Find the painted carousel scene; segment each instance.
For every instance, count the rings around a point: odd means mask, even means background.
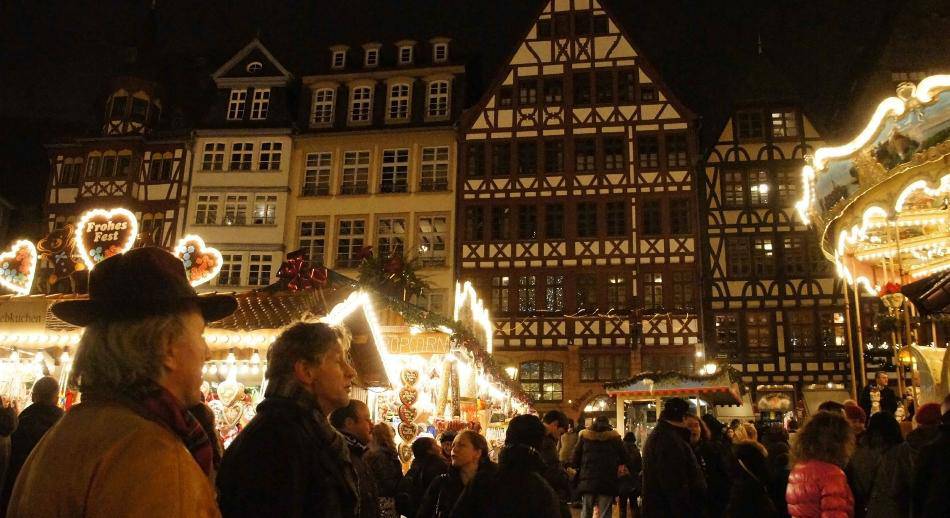
[[[932,0],[661,2],[610,0],[426,0],[322,2],[107,0],[89,4],[12,2],[0,17],[0,441],[0,518],[174,518],[946,518],[950,512],[950,6]]]

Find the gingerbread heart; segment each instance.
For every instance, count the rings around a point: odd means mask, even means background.
[[[401,421],[408,423],[414,422],[417,416],[417,411],[414,407],[403,405],[398,408],[398,415]]]
[[[138,231],[138,223],[133,213],[123,208],[107,209],[93,209],[84,213],[77,224],[75,240],[79,254],[88,269],[92,269],[96,264],[109,257],[126,252],[133,247]]]
[[[404,387],[399,391],[399,396],[400,400],[404,405],[411,406],[417,401],[418,397],[418,391],[411,387]]]
[[[243,384],[236,381],[231,375],[229,378],[219,384],[217,388],[217,395],[221,402],[227,407],[235,406],[235,404],[243,401],[245,393],[245,388]]]
[[[403,422],[398,425],[398,432],[400,437],[406,442],[411,442],[415,437],[417,433],[417,429],[415,425],[408,423]]]
[[[27,240],[19,240],[13,244],[10,250],[0,254],[0,285],[20,295],[28,295],[31,289],[37,265],[37,251],[33,243]]]
[[[220,251],[215,248],[207,246],[201,237],[194,235],[187,235],[178,241],[174,253],[183,263],[188,278],[192,286],[197,286],[207,282],[214,278],[220,271],[223,261]]]
[[[419,373],[416,369],[407,368],[402,370],[401,375],[401,379],[404,385],[409,386],[415,385],[419,377]]]

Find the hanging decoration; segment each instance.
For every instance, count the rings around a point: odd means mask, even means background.
[[[429,285],[418,273],[422,262],[417,258],[408,258],[399,254],[388,257],[374,256],[370,254],[363,258],[360,264],[358,281],[360,285],[401,300],[409,300],[411,297],[421,295],[429,289]]]
[[[0,254],[0,285],[20,295],[28,295],[31,290],[35,274],[37,262],[37,251],[33,243],[27,240],[19,240],[12,245],[11,249]]]
[[[206,283],[218,275],[223,263],[221,252],[215,248],[207,246],[202,238],[194,234],[185,236],[179,240],[174,250],[174,255],[182,260],[188,278],[192,286],[196,286]]]
[[[404,463],[412,459],[411,443],[417,434],[417,427],[415,423],[417,412],[413,406],[418,398],[418,391],[415,386],[419,379],[419,371],[412,368],[404,368],[400,374],[400,380],[403,385],[399,393],[399,397],[401,404],[398,409],[398,413],[400,420],[398,427],[398,432],[402,442],[399,447],[399,454]]]
[[[67,223],[62,227],[55,229],[37,243],[36,247],[40,255],[53,264],[53,272],[47,277],[47,284],[52,285],[62,279],[71,276],[74,272],[84,270],[86,265],[76,256],[75,225]]]
[[[133,247],[138,231],[138,223],[133,213],[123,208],[108,209],[93,209],[86,212],[81,216],[77,225],[75,240],[79,254],[88,269],[94,268],[96,264],[109,257],[126,252]]]
[[[278,271],[277,276],[286,282],[287,289],[293,292],[314,288],[321,288],[327,285],[328,273],[327,268],[314,266],[308,262],[305,253],[301,248],[286,255],[286,259],[282,264]]]

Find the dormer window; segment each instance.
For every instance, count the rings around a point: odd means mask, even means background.
[[[404,45],[399,47],[398,57],[398,61],[400,65],[412,64],[413,60],[413,47],[410,45]]]
[[[332,54],[332,68],[337,69],[341,69],[345,67],[346,57],[346,52],[343,50],[335,50]]]
[[[379,59],[379,49],[375,48],[370,49],[366,49],[365,52],[364,66],[369,67],[374,67],[378,65]]]
[[[251,120],[263,120],[267,119],[269,109],[270,93],[270,88],[259,88],[254,90],[254,94],[251,111]]]
[[[149,102],[145,99],[137,98],[133,98],[131,107],[130,122],[144,123],[147,116],[148,106]]]
[[[263,70],[263,66],[261,62],[256,61],[248,64],[246,68],[246,72],[253,74],[258,74]]]
[[[124,118],[127,107],[128,97],[123,95],[124,96],[117,96],[113,97],[112,102],[110,117],[113,120],[118,120]]]
[[[246,99],[247,91],[243,89],[232,89],[230,92],[227,116],[227,120],[239,120],[243,119],[246,105]]]
[[[448,43],[436,43],[433,47],[433,62],[438,63],[445,63],[448,59]]]

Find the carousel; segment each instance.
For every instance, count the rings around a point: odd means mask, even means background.
[[[931,401],[947,393],[947,336],[938,329],[950,311],[950,296],[941,299],[950,269],[950,75],[935,75],[914,84],[900,83],[895,95],[882,101],[864,129],[846,145],[818,149],[803,168],[803,197],[796,205],[801,219],[819,232],[824,255],[835,264],[838,276],[852,286],[858,343],[862,349],[885,349],[893,358],[901,394],[906,390],[920,403]],[[877,297],[886,308],[886,315],[873,325],[886,334],[883,343],[865,342],[861,335],[862,304],[867,304],[868,297]],[[854,368],[855,379],[867,380],[863,354],[856,354],[860,364]]]

